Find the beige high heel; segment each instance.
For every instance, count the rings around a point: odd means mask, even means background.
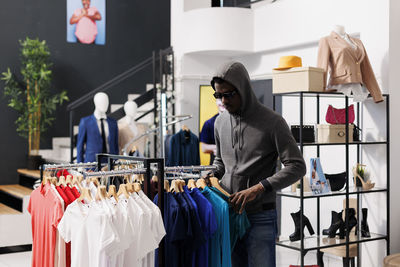
[[[358,173],[357,170],[360,166],[365,166],[365,165],[358,163],[357,164],[353,169],[354,186],[356,187],[357,182],[357,178],[359,179],[362,185],[362,189],[366,191],[372,189],[375,185],[375,183],[372,183],[369,179],[366,183],[364,180]]]

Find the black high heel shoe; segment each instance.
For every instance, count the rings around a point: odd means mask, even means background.
[[[350,208],[348,211],[349,220],[348,218],[349,229],[346,229],[346,233],[348,232],[350,233],[353,227],[356,227],[356,233],[357,235],[357,230],[358,230],[356,226],[357,226],[357,220],[355,216],[356,213],[354,208]]]
[[[308,218],[303,214],[303,226],[301,230],[300,228],[300,211],[299,211],[295,213],[291,213],[291,215],[295,225],[295,232],[290,235],[289,238],[292,242],[300,240],[300,236],[302,232],[304,238],[304,228],[306,225],[309,232],[311,236],[312,235],[314,234],[314,231],[310,222]]]
[[[368,212],[367,208],[362,208],[362,213],[361,230],[361,236],[364,237],[371,237],[368,224],[367,221],[367,216]]]
[[[338,213],[334,211],[331,211],[331,224],[329,228],[327,229],[323,229],[323,235],[333,236],[336,235],[337,230],[339,230],[342,223],[343,222],[342,217],[342,211]]]

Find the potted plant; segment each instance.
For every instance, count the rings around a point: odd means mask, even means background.
[[[45,132],[55,119],[54,114],[57,106],[68,100],[66,91],[56,94],[51,94],[51,85],[52,75],[50,57],[50,52],[46,42],[35,39],[27,38],[20,42],[21,48],[21,77],[19,78],[8,68],[6,72],[3,72],[1,78],[5,83],[4,90],[4,94],[8,99],[8,106],[16,110],[19,115],[15,123],[17,126],[17,133],[21,136],[28,139],[28,169],[37,169],[42,157],[38,156],[40,145],[40,139],[41,133]]]

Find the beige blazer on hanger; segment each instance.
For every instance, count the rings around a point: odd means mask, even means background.
[[[368,90],[376,103],[383,101],[383,97],[381,91],[377,82],[365,49],[360,39],[350,37],[350,39],[356,46],[356,50],[340,36],[335,32],[333,32],[328,36],[321,38],[319,43],[318,60],[317,66],[325,70],[324,78],[325,86],[327,77],[328,70],[330,70],[330,79],[328,85],[344,84],[349,83],[362,83]]]

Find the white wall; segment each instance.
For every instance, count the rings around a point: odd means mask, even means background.
[[[393,115],[396,109],[393,99],[400,97],[395,95],[396,86],[400,83],[397,79],[399,67],[391,63],[389,72],[389,54],[400,57],[400,52],[394,53],[394,47],[400,47],[400,37],[395,33],[400,31],[400,19],[393,18],[400,7],[399,0],[355,0],[351,1],[339,0],[280,0],[273,4],[263,3],[256,4],[252,10],[254,36],[252,53],[238,56],[233,53],[205,54],[185,54],[186,40],[175,31],[181,26],[176,24],[184,16],[175,9],[171,11],[177,13],[176,19],[172,14],[172,43],[178,57],[177,76],[181,77],[179,93],[183,101],[189,101],[186,96],[198,95],[198,86],[210,78],[215,68],[223,62],[230,59],[238,60],[244,63],[253,79],[270,77],[272,68],[277,65],[280,56],[294,54],[302,57],[304,66],[315,66],[317,61],[318,41],[321,37],[328,35],[335,24],[345,25],[347,33],[352,33],[361,38],[366,49],[377,79],[384,93],[391,93]],[[364,136],[379,141],[385,136],[385,103],[377,104],[368,101],[362,109]],[[371,231],[385,234],[386,228],[386,199],[384,194],[369,194],[363,197],[363,206],[370,208],[369,219]],[[363,150],[362,159],[370,167],[373,180],[381,187],[386,187],[386,151],[384,146],[371,146]],[[332,148],[320,151],[325,173],[344,171],[344,158],[338,162],[338,155],[344,155],[344,148]],[[384,242],[372,242],[364,246],[363,266],[380,266],[386,252]],[[294,229],[289,213],[298,210],[299,202],[285,199],[283,203],[283,213],[281,229],[283,235],[289,235]],[[327,199],[322,202],[325,215],[321,218],[321,229],[330,226],[330,210],[342,210],[341,198]],[[289,123],[298,123],[297,104],[293,99],[283,101],[283,114]],[[392,251],[400,252],[400,230],[396,226],[400,221],[399,215],[395,215],[394,205],[392,211]],[[395,117],[392,115],[391,133],[392,137],[392,166],[395,166],[395,148],[399,147],[394,138],[400,130],[396,128]],[[313,123],[315,119],[315,105],[309,100],[305,106],[306,121]],[[312,201],[307,201],[306,215],[316,224],[316,211]],[[332,104],[338,107],[344,107],[343,102],[328,101],[323,102],[321,108],[321,118],[324,118],[327,105]],[[198,99],[191,99],[190,105],[186,104],[186,111],[198,109]],[[310,157],[315,155],[315,149],[306,149],[305,154],[307,165]],[[350,166],[356,162],[354,148],[351,152]],[[225,26],[227,35],[233,34],[236,30]],[[394,171],[391,177],[392,185],[398,184]],[[399,201],[399,195],[392,194],[393,201]],[[389,9],[391,20],[389,29]],[[211,34],[208,41],[214,40]],[[180,6],[177,2],[171,6]],[[193,28],[194,33],[198,30]]]
[[[399,191],[400,185],[400,181],[397,168],[400,161],[400,156],[398,152],[400,149],[400,141],[398,137],[400,136],[400,126],[398,116],[400,112],[400,106],[398,102],[400,98],[400,92],[399,88],[400,80],[400,37],[399,33],[400,29],[400,19],[399,15],[400,9],[400,1],[394,0],[390,0],[390,33],[389,52],[390,56],[389,65],[389,82],[390,90],[389,90],[391,99],[390,101],[391,115],[390,119],[391,123],[391,128],[390,132],[391,140],[391,144],[390,148],[391,152],[391,186],[390,190],[391,196],[391,245],[391,253],[400,253],[400,217],[399,206],[397,206],[400,202],[400,196]]]

